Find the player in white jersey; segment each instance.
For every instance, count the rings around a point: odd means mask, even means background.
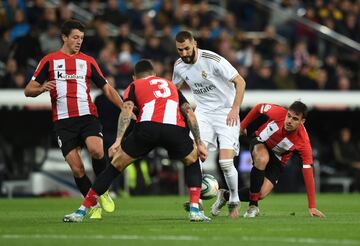
[[[239,75],[237,71],[226,59],[211,51],[199,49],[191,33],[187,31],[181,31],[176,36],[176,45],[178,53],[180,57],[175,63],[172,81],[180,88],[183,82],[187,83],[191,89],[195,99],[197,106],[195,111],[201,132],[202,140],[209,146],[217,146],[217,140],[219,143],[219,163],[224,175],[230,193],[229,204],[229,217],[236,218],[239,216],[239,209],[240,203],[237,191],[238,187],[238,173],[234,165],[233,160],[234,156],[238,154],[239,148],[239,111],[243,98],[246,84],[243,78]]]

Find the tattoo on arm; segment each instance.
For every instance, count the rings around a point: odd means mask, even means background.
[[[131,121],[132,111],[134,104],[131,102],[128,101],[123,104],[123,108],[118,120],[118,125],[117,136],[118,138],[122,138],[125,132]]]
[[[186,120],[191,132],[193,135],[193,136],[196,143],[197,144],[201,143],[200,132],[197,120],[191,107],[189,104],[190,103],[183,103],[181,107],[181,111]]]

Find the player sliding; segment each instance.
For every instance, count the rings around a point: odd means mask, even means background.
[[[313,163],[312,150],[308,135],[304,125],[307,114],[307,108],[305,104],[299,101],[295,101],[288,109],[272,104],[258,104],[250,111],[241,123],[240,134],[246,135],[246,129],[248,125],[262,114],[268,117],[268,121],[259,127],[250,143],[250,150],[253,161],[253,167],[250,174],[250,189],[247,187],[239,190],[238,193],[241,201],[249,201],[249,206],[244,215],[245,218],[252,218],[259,215],[258,200],[264,199],[272,190],[278,179],[286,163],[291,157],[294,151],[298,152],[302,160],[302,171],[306,188],[308,200],[308,211],[310,216],[325,217],[323,213],[316,208],[315,195],[315,188],[313,172]],[[226,203],[229,197],[229,192],[225,190],[220,190],[217,195],[217,199],[212,206],[211,212],[213,216],[219,215],[221,209]]]
[[[200,133],[197,121],[194,113],[189,104],[173,83],[165,79],[156,76],[152,64],[147,60],[141,60],[135,65],[134,74],[135,72],[134,80],[130,85],[124,98],[123,108],[118,121],[118,127],[117,138],[115,142],[109,150],[109,156],[113,157],[111,164],[105,170],[97,179],[87,194],[81,206],[74,213],[64,216],[63,222],[81,222],[91,208],[97,205],[98,197],[108,189],[114,179],[131,163],[135,160],[145,155],[157,146],[167,149],[169,156],[173,159],[181,159],[185,165],[185,176],[189,191],[190,201],[191,204],[189,213],[190,221],[207,221],[211,220],[199,211],[199,203],[201,188],[201,182],[202,178],[200,169],[199,158],[204,161],[207,155],[206,147],[200,138]],[[134,107],[139,108],[139,115],[136,124],[131,132],[128,136],[124,137],[125,130],[129,125]],[[194,143],[190,137],[186,122],[194,137]]]

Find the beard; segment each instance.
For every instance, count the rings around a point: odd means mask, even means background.
[[[181,57],[182,61],[187,64],[192,64],[194,62],[195,54],[195,47],[194,47],[191,55],[189,56],[187,56]]]

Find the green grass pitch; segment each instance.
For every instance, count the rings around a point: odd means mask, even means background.
[[[226,207],[220,216],[215,218],[210,222],[189,222],[182,206],[187,197],[172,196],[156,197],[136,197],[116,199],[117,210],[111,214],[103,214],[103,220],[97,221],[87,219],[81,223],[62,223],[63,215],[72,212],[80,205],[81,199],[67,198],[0,199],[0,245],[45,245],[49,246],[62,245],[151,245],[165,246],[188,245],[224,246],[233,245],[242,246],[261,245],[265,246],[272,245],[280,246],[285,245],[335,245],[360,245],[360,194],[354,194],[345,195],[339,194],[321,194],[317,196],[317,204],[319,209],[327,215],[326,219],[312,218],[307,215],[307,202],[305,194],[273,194],[260,203],[261,215],[254,219],[248,219],[240,218],[234,221],[227,218]],[[209,209],[213,200],[205,201],[206,214],[210,216]],[[241,213],[246,209],[247,204],[242,202]]]

